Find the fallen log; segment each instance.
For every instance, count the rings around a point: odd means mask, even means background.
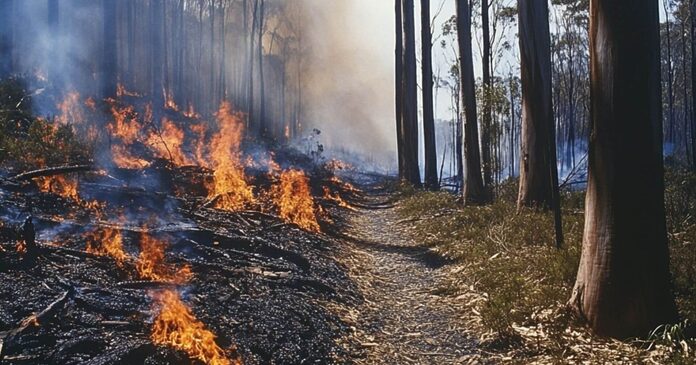
[[[51,176],[70,173],[92,171],[96,168],[92,165],[76,165],[74,166],[69,166],[53,167],[35,170],[22,173],[16,175],[10,178],[16,181],[24,181],[29,180],[33,178],[47,176]]]
[[[74,288],[71,287],[61,295],[61,296],[51,303],[43,310],[37,314],[34,314],[23,319],[18,327],[0,334],[0,362],[3,358],[4,354],[5,344],[11,342],[28,328],[32,326],[38,326],[42,321],[47,320],[63,307],[66,302],[70,299],[74,293]]]

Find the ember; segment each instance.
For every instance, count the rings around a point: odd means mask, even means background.
[[[190,357],[211,365],[226,365],[231,364],[240,365],[243,363],[238,359],[229,360],[226,356],[225,352],[215,341],[215,335],[210,331],[206,329],[204,324],[194,316],[191,310],[181,299],[175,291],[168,290],[154,295],[158,307],[160,308],[159,313],[155,319],[151,336],[153,343],[160,345],[171,346],[187,353]]]
[[[301,228],[309,231],[318,232],[320,228],[316,218],[314,201],[310,191],[309,180],[303,171],[291,169],[281,173],[279,184],[273,187],[271,194],[279,210],[279,215],[287,221],[296,224]]]

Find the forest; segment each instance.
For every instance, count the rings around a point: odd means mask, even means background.
[[[0,364],[696,364],[696,0],[0,0]]]

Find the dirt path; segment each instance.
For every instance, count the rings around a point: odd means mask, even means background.
[[[473,348],[473,341],[467,336],[461,313],[450,304],[447,298],[432,294],[441,277],[445,262],[426,248],[420,247],[409,239],[408,223],[398,223],[400,218],[394,208],[382,209],[360,209],[350,215],[348,233],[353,239],[349,244],[351,252],[345,257],[352,276],[361,287],[366,302],[347,315],[350,322],[355,324],[355,338],[365,350],[363,356],[357,360],[357,364],[454,364],[465,363]],[[369,199],[377,205],[389,196],[372,194]]]

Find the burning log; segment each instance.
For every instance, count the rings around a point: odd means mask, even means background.
[[[29,180],[33,178],[40,177],[52,176],[71,173],[80,172],[86,172],[95,170],[94,165],[76,165],[72,166],[53,167],[35,170],[18,174],[10,178],[17,181],[25,181]]]

